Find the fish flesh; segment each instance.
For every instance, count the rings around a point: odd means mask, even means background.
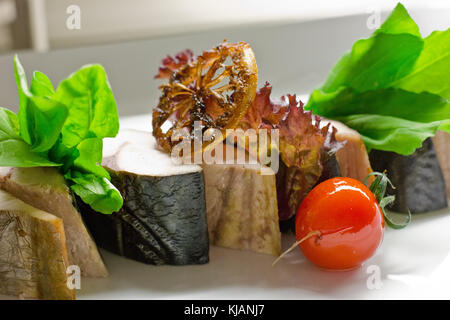
[[[96,245],[88,231],[84,223],[80,214],[74,204],[74,200],[62,174],[59,173],[57,169],[48,167],[20,168],[0,167],[0,188],[6,191],[30,205],[36,208],[54,215],[62,219],[64,223],[65,233],[67,241],[68,257],[71,265],[75,265],[79,267],[83,276],[92,277],[108,277],[108,272]]]
[[[202,164],[205,180],[206,202],[209,236],[211,245],[243,250],[248,250],[278,256],[281,251],[281,236],[279,224],[275,173],[267,174],[268,167],[264,167],[266,174],[261,175],[261,164],[250,164],[245,164]],[[224,152],[234,152],[234,147],[227,145]]]
[[[62,219],[28,205],[4,191],[0,191],[0,294],[11,295],[27,299],[46,299],[69,300],[75,299],[75,291],[67,286],[67,269],[69,265],[64,228]]]
[[[438,131],[433,139],[433,142],[435,147],[435,151],[439,160],[440,165],[443,173],[446,184],[447,196],[450,197],[450,133],[442,131]]]
[[[176,265],[201,264],[209,262],[209,248],[203,172],[199,165],[176,165],[169,155],[157,149],[156,142],[151,133],[137,130],[121,130],[115,138],[104,139],[103,158],[102,165],[110,172],[112,181],[124,197],[124,204],[121,210],[111,215],[96,213],[79,200],[80,210],[98,245],[109,251],[143,263],[159,265],[166,264]]]
[[[342,123],[334,120],[322,119],[320,125],[324,126],[329,123],[337,129],[336,135],[336,139],[339,143],[345,141],[345,145],[336,152],[336,158],[339,165],[340,173],[341,177],[350,177],[363,182],[367,175],[371,173],[372,169],[367,150],[360,134],[356,131],[348,127]]]
[[[412,155],[406,156],[400,155],[394,152],[389,152],[377,150],[371,150],[370,155],[371,163],[374,169],[381,172],[387,169],[387,174],[395,187],[395,190],[389,187],[387,191],[388,194],[394,194],[396,198],[394,203],[390,209],[397,212],[407,213],[408,209],[412,213],[420,213],[442,209],[448,207],[447,200],[445,183],[443,175],[431,138],[427,138],[423,143],[422,147],[416,150]]]

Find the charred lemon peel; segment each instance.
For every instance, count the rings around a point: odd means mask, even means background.
[[[163,64],[156,78],[169,80],[159,87],[162,93],[158,105],[154,110],[152,123],[153,133],[160,147],[169,152],[181,141],[172,141],[172,135],[175,130],[187,131],[190,140],[194,141],[194,122],[200,121],[202,133],[210,129],[219,129],[222,133],[222,139],[215,139],[203,142],[202,150],[213,144],[221,143],[226,137],[226,129],[235,129],[244,116],[255,97],[257,86],[257,66],[253,51],[246,42],[233,43],[223,42],[215,48],[196,57],[188,50],[178,54],[173,58],[169,56],[163,60]]]
[[[369,187],[370,190],[374,195],[382,211],[386,224],[390,227],[394,229],[402,229],[406,227],[411,221],[411,214],[408,209],[408,215],[406,221],[402,223],[395,222],[387,213],[385,209],[386,207],[391,205],[395,200],[395,196],[393,195],[385,196],[387,187],[389,184],[393,190],[395,187],[389,179],[386,174],[386,172],[381,173],[379,172],[372,172],[365,178],[364,183],[367,187],[368,179],[372,176],[376,177]]]

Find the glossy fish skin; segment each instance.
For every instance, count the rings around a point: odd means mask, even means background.
[[[198,172],[162,177],[157,177],[138,175],[126,172],[116,172],[110,171],[113,184],[119,189],[124,199],[124,206],[120,211],[111,215],[106,215],[95,212],[78,200],[84,218],[98,245],[114,253],[148,264],[160,265],[164,264],[175,265],[204,264],[209,262],[209,247],[204,190],[203,173]]]
[[[446,191],[446,187],[442,171],[437,157],[434,148],[432,140],[429,137],[416,152],[408,156],[403,156],[396,153],[376,150],[372,150],[369,155],[372,167],[376,171],[382,172],[386,169],[389,177],[396,188],[395,190],[389,189],[387,194],[394,194],[396,199],[393,205],[390,209],[393,211],[407,213],[409,209],[411,213],[420,213],[442,209],[448,207]]]

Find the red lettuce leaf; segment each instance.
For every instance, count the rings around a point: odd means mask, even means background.
[[[322,164],[343,145],[335,140],[336,129],[328,125],[320,129],[320,117],[314,115],[309,111],[305,111],[302,102],[294,95],[283,96],[280,101],[274,102],[270,97],[272,88],[267,82],[264,87],[259,90],[253,103],[250,107],[246,115],[241,122],[240,127],[244,129],[279,129],[279,152],[282,160],[276,177],[277,181],[277,194],[280,220],[286,220],[292,217],[296,212],[300,203],[317,182],[321,175],[323,168]]]
[[[158,79],[169,79],[173,72],[182,66],[194,61],[196,57],[190,49],[186,49],[185,51],[180,52],[173,57],[169,55],[162,60],[162,65],[159,67],[158,74],[153,78]]]

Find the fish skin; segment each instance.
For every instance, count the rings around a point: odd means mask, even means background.
[[[179,175],[160,177],[145,176],[124,172],[116,172],[108,169],[111,175],[113,184],[118,188],[124,199],[124,205],[120,211],[111,215],[105,215],[94,212],[80,201],[80,208],[85,220],[98,244],[105,249],[128,258],[148,264],[161,265],[165,264],[178,265],[204,264],[209,262],[209,247],[204,190],[203,175],[202,171]]]
[[[104,215],[95,212],[81,201],[77,201],[86,222],[99,246],[114,253],[148,264],[169,264],[173,265],[202,264],[209,262],[209,248],[203,172],[199,165],[176,165],[170,155],[158,149],[155,139],[150,132],[128,129],[123,129],[116,137],[104,140],[102,165],[110,172],[112,182],[120,192],[124,200],[124,205],[119,211],[110,215]]]
[[[74,206],[74,200],[69,189],[66,184],[63,176],[54,168],[46,167],[20,168],[0,167],[0,189],[4,190],[25,202],[39,209],[52,214],[63,219],[67,241],[68,255],[70,264],[79,266],[83,276],[90,277],[108,277],[108,272],[97,247],[83,221],[79,212]]]
[[[387,169],[387,174],[396,189],[394,190],[388,186],[387,194],[394,194],[396,197],[394,204],[389,209],[396,212],[408,213],[408,209],[411,213],[422,213],[442,209],[448,206],[445,183],[443,175],[431,138],[427,138],[423,143],[422,147],[416,150],[412,155],[406,156],[400,155],[396,153],[377,150],[372,150],[369,156],[374,170],[381,172]]]

